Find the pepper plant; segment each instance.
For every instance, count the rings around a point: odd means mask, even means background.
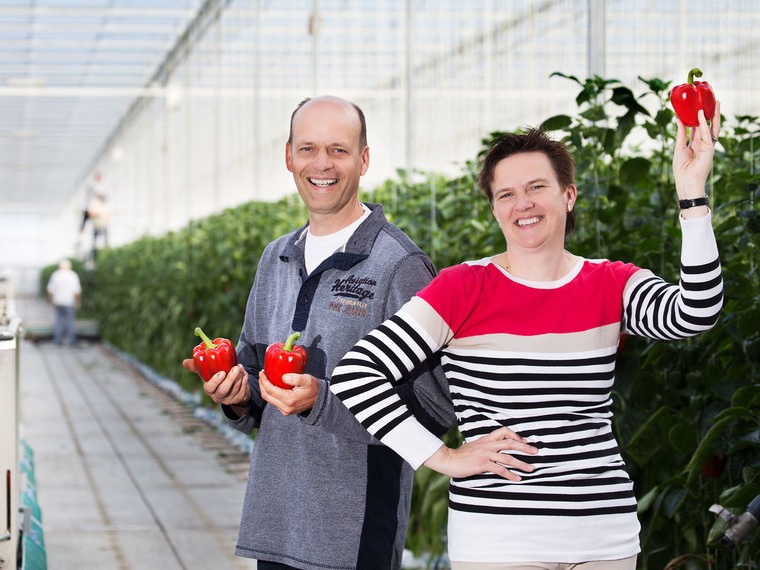
[[[618,378],[614,395],[615,428],[640,501],[643,551],[639,558],[639,568],[752,568],[759,558],[757,537],[732,553],[716,543],[726,525],[709,512],[710,505],[717,502],[739,514],[760,489],[760,379],[757,372],[760,360],[757,256],[760,215],[757,210],[758,178],[755,167],[759,156],[758,117],[741,116],[729,125],[724,121],[709,191],[724,272],[726,302],[721,321],[712,331],[690,340],[669,343],[626,337],[618,361]],[[675,130],[675,116],[668,103],[669,82],[640,78],[644,93],[638,96],[617,80],[595,77],[584,80],[558,73],[553,75],[578,83],[578,114],[549,117],[541,126],[568,143],[576,159],[578,194],[576,231],[569,238],[568,249],[585,257],[630,260],[674,282],[679,276],[680,227],[671,167]],[[386,204],[389,216],[430,254],[438,268],[496,253],[504,248],[503,237],[491,215],[488,203],[476,188],[477,159],[464,165],[462,176],[450,180],[433,174],[414,173],[415,183],[407,172],[377,188],[370,198]],[[445,549],[447,479],[423,468],[417,473],[408,545],[418,553],[429,552],[434,560]],[[446,438],[451,445],[458,444],[458,433],[452,432]],[[483,156],[490,139],[501,134],[497,131],[484,140]]]
[[[722,130],[709,191],[724,275],[725,304],[720,323],[710,332],[688,340],[670,343],[629,338],[619,360],[616,390],[616,430],[640,500],[639,513],[642,523],[640,568],[715,568],[756,567],[760,551],[757,537],[733,553],[714,543],[726,526],[708,511],[711,504],[720,503],[740,513],[760,490],[760,385],[757,354],[751,352],[758,342],[758,276],[755,264],[758,246],[758,179],[753,165],[758,161],[757,117],[737,117],[736,124]],[[582,161],[597,161],[591,179],[579,168],[580,212],[596,208],[593,233],[584,222],[569,246],[582,254],[634,261],[673,281],[678,278],[680,234],[676,221],[678,214],[670,165],[675,131],[674,115],[668,104],[668,84],[657,79],[641,79],[648,89],[640,99],[654,101],[654,112],[635,110],[640,127],[628,130],[628,118],[635,108],[627,94],[619,99],[620,87],[613,81],[594,94],[587,104],[606,109],[605,117],[581,113],[560,129]],[[605,146],[600,124],[626,134],[611,151]],[[593,184],[596,204],[589,204],[582,189]],[[642,128],[647,137],[634,138]],[[623,115],[613,116],[622,104]],[[617,155],[618,147],[631,149]]]
[[[717,543],[727,525],[708,510],[712,504],[720,504],[738,515],[760,491],[760,281],[758,274],[760,175],[760,131],[756,116],[724,118],[709,189],[713,219],[723,267],[725,302],[719,323],[711,331],[689,340],[659,343],[635,337],[625,337],[619,355],[614,400],[615,430],[639,499],[642,550],[638,564],[641,570],[759,568],[760,538],[757,531],[732,552]],[[198,379],[179,365],[192,348],[194,326],[204,327],[223,337],[236,339],[242,324],[245,304],[261,252],[268,242],[306,221],[306,212],[297,194],[273,203],[251,202],[198,221],[165,236],[147,237],[121,248],[101,251],[93,277],[89,281],[102,337],[164,375],[198,391]],[[583,79],[555,72],[552,80],[576,82],[578,113],[548,117],[541,126],[569,144],[577,164],[577,223],[567,248],[584,257],[630,261],[674,282],[679,278],[680,231],[671,164],[676,122],[668,100],[670,82],[641,78],[635,87],[597,76]],[[475,182],[479,156],[465,163],[459,176],[400,171],[396,177],[363,194],[365,200],[383,203],[388,217],[408,233],[440,268],[504,251],[504,238]],[[423,467],[417,472],[407,544],[418,555],[427,554],[432,562],[445,551],[448,479]],[[452,446],[460,442],[455,429],[445,437]],[[485,145],[497,132],[485,136]]]

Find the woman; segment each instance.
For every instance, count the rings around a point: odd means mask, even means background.
[[[704,190],[719,130],[719,107],[710,127],[700,111],[700,125],[692,131],[689,144],[685,127],[679,120],[673,166],[683,237],[681,283],[675,286],[629,263],[585,259],[564,250],[565,236],[574,223],[573,212],[577,196],[572,159],[566,147],[536,130],[497,139],[484,159],[479,183],[506,238],[507,251],[482,260],[467,262],[445,270],[402,309],[353,348],[333,372],[331,388],[370,433],[395,450],[416,469],[423,464],[452,478],[449,501],[449,556],[454,570],[538,568],[635,569],[639,529],[633,488],[612,431],[610,410],[618,339],[621,332],[669,341],[699,334],[715,325],[722,303],[721,269]],[[392,391],[392,384],[439,351],[465,443],[458,449],[450,449],[419,424]]]

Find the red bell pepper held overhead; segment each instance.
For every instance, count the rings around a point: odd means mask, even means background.
[[[270,344],[267,349],[265,355],[264,372],[272,384],[284,389],[293,389],[293,387],[282,380],[283,374],[290,373],[304,373],[307,362],[307,351],[301,346],[293,344],[300,336],[300,332],[295,332],[287,338],[285,343],[279,342]]]
[[[700,108],[704,111],[705,119],[710,120],[714,117],[716,104],[715,95],[710,85],[705,81],[694,81],[694,77],[702,77],[702,71],[698,68],[694,68],[689,71],[687,84],[676,85],[672,90],[670,96],[671,103],[677,115],[684,125],[690,127],[698,127],[698,112]]]
[[[237,365],[237,357],[235,348],[229,339],[221,338],[217,338],[212,342],[202,330],[200,327],[196,327],[194,333],[202,339],[202,342],[195,347],[192,354],[195,365],[198,372],[204,381],[208,381],[213,375],[220,371],[229,372],[231,368]]]

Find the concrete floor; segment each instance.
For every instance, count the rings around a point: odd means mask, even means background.
[[[255,569],[255,562],[233,556],[247,472],[248,456],[187,409],[97,342],[82,341],[77,347],[58,347],[52,343],[23,340],[20,347],[20,434],[33,451],[38,501],[40,505],[49,570],[168,570],[198,568]],[[44,325],[50,308],[42,301],[17,300],[16,312],[28,327]]]

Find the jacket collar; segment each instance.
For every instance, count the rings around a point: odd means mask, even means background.
[[[357,229],[348,241],[343,251],[336,253],[331,257],[336,257],[335,266],[341,269],[347,269],[359,261],[366,258],[371,252],[374,242],[383,226],[387,223],[382,204],[365,203],[372,212]],[[308,223],[292,233],[280,256],[281,260],[285,262],[294,261],[304,265],[304,247],[306,232],[308,228]]]

